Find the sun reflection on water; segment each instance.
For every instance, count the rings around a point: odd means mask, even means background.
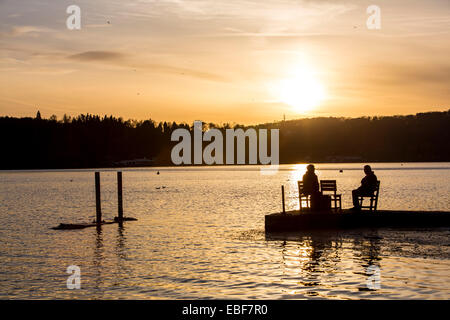
[[[286,293],[297,298],[302,297],[332,297],[336,287],[344,287],[349,291],[370,293],[377,290],[370,290],[365,285],[370,275],[367,271],[369,267],[380,267],[381,255],[381,238],[376,231],[363,237],[353,237],[346,239],[336,234],[323,232],[293,235],[283,242],[281,251],[283,266],[283,280],[286,285],[299,287],[298,289],[290,290]]]

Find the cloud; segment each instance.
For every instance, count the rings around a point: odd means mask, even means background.
[[[172,74],[176,75],[187,76],[201,79],[213,81],[222,82],[228,81],[226,78],[220,75],[202,71],[178,67],[159,64],[147,64],[149,65],[144,65],[144,69],[153,71],[158,72]]]
[[[359,68],[359,74],[349,74],[349,76],[341,76],[340,81],[333,84],[336,89],[342,93],[346,93],[347,96],[370,96],[371,94],[380,96],[387,95],[394,95],[400,97],[404,95],[409,95],[417,100],[424,99],[435,99],[436,95],[449,97],[450,93],[447,86],[450,82],[450,65],[444,62],[432,64],[402,63],[394,64],[380,61],[378,64],[372,64]]]
[[[183,76],[187,76],[207,80],[224,82],[222,81],[227,81],[223,76],[203,71],[180,67],[156,63],[150,64],[131,58],[130,56],[119,52],[109,51],[88,51],[71,55],[67,57],[70,60],[74,60],[82,62],[101,62],[111,64],[125,68],[129,68],[161,73]]]
[[[6,31],[0,32],[0,37],[18,37],[26,35],[30,35],[35,36],[40,34],[41,33],[47,33],[55,31],[49,28],[34,26],[29,26],[23,25],[25,26],[16,26],[12,27],[9,31]]]
[[[447,87],[450,82],[450,65],[442,63],[431,65],[429,64],[420,66],[418,65],[404,65],[388,66],[384,68],[379,79],[379,83],[392,84],[401,84],[406,83],[410,85],[415,84],[420,85],[428,83],[433,84],[440,84]]]
[[[127,56],[121,53],[109,51],[87,51],[85,52],[84,52],[68,56],[69,59],[73,60],[84,61],[88,62],[89,61],[120,61]]]
[[[111,27],[113,26],[109,23],[104,23],[106,24],[88,24],[84,25],[84,27],[89,28],[106,28]]]

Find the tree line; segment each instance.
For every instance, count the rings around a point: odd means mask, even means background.
[[[59,121],[55,115],[45,120],[39,113],[33,118],[0,117],[0,132],[3,138],[2,155],[0,159],[0,169],[89,168],[118,166],[122,160],[143,159],[153,160],[152,165],[172,165],[170,151],[176,143],[171,141],[172,132],[179,127],[193,131],[193,124],[170,122],[156,122],[152,120],[125,120],[116,117],[85,114],[72,118],[66,115]],[[280,163],[319,162],[365,162],[450,161],[450,110],[442,112],[419,113],[415,115],[348,118],[323,117],[274,122],[252,126],[206,123],[203,129],[216,128],[222,131],[231,128],[279,129],[280,145]]]

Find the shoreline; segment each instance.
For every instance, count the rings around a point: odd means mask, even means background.
[[[65,171],[69,170],[80,171],[101,170],[108,171],[112,171],[120,169],[125,171],[129,169],[149,169],[168,168],[199,169],[212,168],[217,169],[237,167],[242,168],[248,168],[255,167],[259,168],[264,167],[268,168],[272,165],[247,164],[217,165],[218,164],[208,165],[184,165],[162,164],[147,166],[118,166],[78,167],[52,168],[0,168],[0,172],[29,171],[31,172],[36,171]],[[449,168],[426,168],[429,169],[450,169],[450,161],[376,161],[354,162],[316,162],[313,161],[309,162],[282,163],[277,166],[301,165],[314,164],[339,164],[343,165],[360,164],[419,164],[449,164]],[[376,169],[380,171],[380,168]]]

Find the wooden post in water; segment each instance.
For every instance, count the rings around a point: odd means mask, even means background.
[[[122,186],[122,172],[117,172],[117,184],[118,190],[117,188],[118,194],[118,221],[121,222],[123,221],[123,205]]]
[[[101,204],[101,200],[100,196],[101,192],[100,185],[100,172],[95,172],[95,186],[96,206],[96,223],[99,224],[102,222]]]
[[[282,192],[282,204],[283,214],[285,214],[286,213],[285,208],[285,198],[284,185],[281,186]]]

